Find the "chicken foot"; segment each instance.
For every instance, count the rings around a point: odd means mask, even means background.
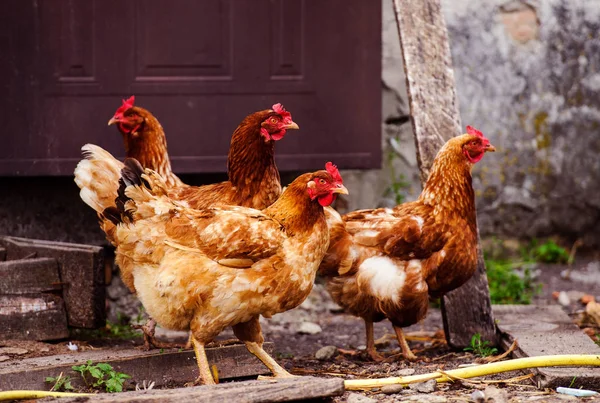
[[[262,335],[261,329],[258,317],[255,317],[248,322],[237,324],[232,327],[235,335],[242,341],[244,342],[247,350],[263,362],[276,378],[289,378],[294,376],[287,371],[276,362],[263,348],[264,339]]]
[[[142,330],[143,334],[144,342],[144,350],[148,351],[154,348],[190,348],[191,346],[190,340],[185,345],[177,343],[163,342],[156,339],[155,335],[156,321],[150,318],[145,325],[132,325],[133,328]]]
[[[250,352],[262,361],[269,369],[272,373],[274,378],[291,378],[296,376],[291,374],[282,367],[264,350],[260,344],[253,342],[245,342],[247,350]]]
[[[372,360],[376,362],[380,362],[384,360],[384,357],[376,351],[375,344],[373,328],[373,322],[364,319],[365,323],[366,337],[366,341],[367,345],[366,348],[366,352]],[[358,351],[349,349],[337,349],[341,354],[353,356],[360,354]]]
[[[197,363],[199,370],[199,376],[193,384],[194,385],[204,384],[205,385],[212,385],[216,384],[210,369],[204,346],[204,343],[199,341],[192,335],[191,340],[194,350],[196,357]]]
[[[377,362],[381,362],[384,358],[384,357],[376,351],[375,345],[373,325],[372,321],[365,320],[366,336],[366,340],[367,346],[366,351],[373,361]]]
[[[402,328],[397,326],[393,325],[396,335],[397,339],[402,351],[402,356],[406,359],[410,361],[414,361],[418,360],[417,356],[412,352],[405,338]]]

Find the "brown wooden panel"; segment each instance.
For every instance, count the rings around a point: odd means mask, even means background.
[[[94,56],[96,43],[94,37],[97,22],[94,17],[95,1],[78,2],[80,1],[62,1],[55,4],[41,3],[45,11],[58,13],[59,17],[52,22],[60,21],[60,36],[57,50],[60,56],[60,70],[57,78],[59,82],[70,83],[95,83],[95,69]],[[88,14],[92,16],[90,25],[87,18]]]
[[[249,113],[282,102],[302,128],[277,144],[277,159],[280,170],[305,170],[319,168],[330,159],[343,168],[371,168],[380,166],[381,52],[381,4],[355,0],[206,0],[188,1],[151,0],[123,2],[119,0],[40,2],[22,0],[0,3],[0,15],[14,5],[15,18],[6,21],[12,29],[23,35],[18,39],[24,46],[8,41],[0,50],[13,63],[5,83],[12,97],[2,97],[0,104],[6,115],[9,140],[0,151],[0,175],[70,175],[79,159],[81,145],[88,142],[95,143],[119,156],[124,154],[121,138],[114,127],[106,127],[106,123],[124,96],[136,95],[136,102],[152,111],[166,129],[174,170],[181,173],[223,172],[231,134],[239,122]]]
[[[270,6],[269,21],[270,31],[271,64],[270,75],[272,80],[302,80],[304,71],[303,69],[305,54],[304,48],[306,44],[304,35],[306,19],[305,13],[306,9],[306,0],[292,2],[288,1],[278,0]]]
[[[97,76],[98,68],[103,64],[98,60],[99,52],[99,40],[102,36],[101,21],[96,20],[99,13],[97,0],[92,0],[84,2],[69,0],[54,2],[41,2],[36,10],[36,23],[34,27],[34,34],[39,42],[40,47],[38,55],[43,64],[39,65],[40,83],[39,91],[43,94],[61,94],[78,92],[97,93],[101,91],[101,82]]]
[[[232,27],[231,0],[223,0],[204,2],[201,14],[193,12],[195,0],[185,0],[174,2],[170,0],[156,0],[152,1],[138,1],[134,10],[134,24],[137,28],[134,53],[136,57],[136,81],[182,81],[230,79],[233,54],[230,40]]]

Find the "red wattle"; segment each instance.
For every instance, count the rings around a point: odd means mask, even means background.
[[[337,195],[332,193],[329,193],[329,194],[322,196],[318,197],[318,201],[321,206],[326,207],[332,204],[336,199]]]
[[[275,141],[281,140],[284,136],[286,132],[285,129],[277,133],[271,134],[271,139]]]
[[[466,149],[464,152],[467,158],[470,162],[474,164],[481,160],[483,158],[484,154],[484,152],[482,152],[478,154],[475,156],[471,156],[469,152]]]

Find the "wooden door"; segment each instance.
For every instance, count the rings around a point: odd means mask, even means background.
[[[0,42],[3,62],[0,68],[0,80],[8,95],[1,97],[3,138],[0,150],[0,175],[71,175],[80,155],[80,146],[89,142],[97,144],[120,156],[124,154],[121,138],[115,128],[105,125],[124,97],[136,95],[136,103],[152,111],[165,129],[175,172],[223,172],[225,164],[231,133],[246,114],[282,102],[302,129],[291,133],[277,145],[277,160],[280,170],[304,170],[320,168],[330,159],[343,168],[374,168],[380,166],[381,72],[381,3],[361,0],[56,0],[11,0],[0,4],[1,22],[6,23],[8,40]]]

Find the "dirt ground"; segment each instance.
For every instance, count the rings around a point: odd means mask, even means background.
[[[406,329],[411,348],[423,360],[413,363],[404,361],[398,354],[399,350],[389,322],[375,323],[375,338],[379,339],[378,349],[386,358],[386,362],[376,363],[369,360],[362,351],[365,347],[364,325],[361,319],[343,313],[329,298],[323,283],[319,280],[309,298],[297,309],[277,315],[270,319],[261,319],[265,340],[275,343],[275,358],[292,373],[299,375],[342,377],[346,379],[371,378],[412,375],[456,368],[460,365],[474,362],[478,358],[469,353],[449,350],[443,338],[441,315],[440,310],[432,307],[425,321]],[[509,384],[497,382],[523,375],[515,372],[485,378],[496,383],[486,383],[481,380],[437,385],[423,384],[400,390],[378,390],[367,392],[347,392],[343,397],[335,398],[334,402],[374,402],[421,401],[425,402],[484,401],[482,396],[495,402],[560,402],[567,400],[600,401],[600,397],[594,398],[578,398],[558,394],[550,390],[538,390],[531,379]],[[535,297],[535,304],[558,304],[552,293],[564,291],[569,300],[563,298],[564,308],[576,321],[582,314],[584,307],[578,300],[585,293],[600,298],[600,262],[594,258],[578,259],[574,267],[569,281],[560,275],[567,267],[559,265],[538,265],[538,281],[543,284],[541,293]],[[17,360],[28,357],[68,353],[67,342],[51,343],[4,341],[0,346],[23,348],[27,353],[5,355],[5,360]],[[80,350],[120,346],[141,345],[141,339],[115,340],[76,340]],[[159,330],[160,337],[175,340],[185,340],[186,334]],[[220,335],[220,339],[233,338],[233,333],[229,330]],[[326,358],[316,359],[315,354],[323,347],[328,347],[320,352]],[[358,350],[357,354],[344,353],[339,349]],[[482,399],[477,400],[478,393]]]

